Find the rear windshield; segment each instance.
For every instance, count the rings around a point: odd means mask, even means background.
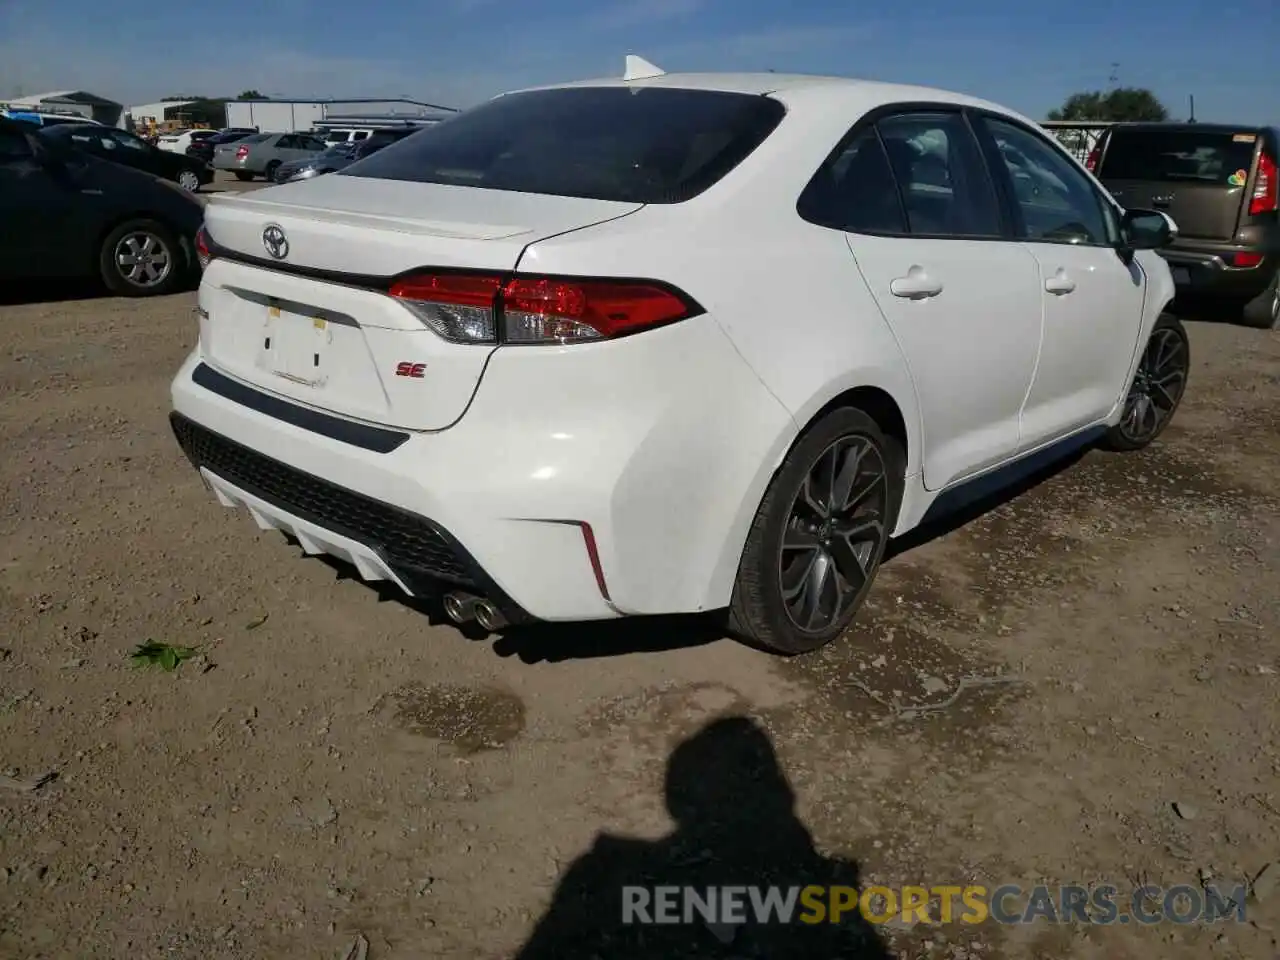
[[[711,186],[750,154],[777,126],[785,112],[780,102],[763,96],[711,91],[644,87],[582,87],[532,91],[506,95],[425,129],[346,168],[340,175],[453,185],[624,202],[665,204],[683,202]]]
[[[1114,130],[1105,151],[1098,175],[1113,179],[1156,181],[1190,181],[1242,187],[1250,171],[1257,134],[1182,130],[1170,131],[1147,130],[1135,131]]]
[[[243,138],[243,143],[257,143],[265,141],[271,138],[274,134],[255,134]]]

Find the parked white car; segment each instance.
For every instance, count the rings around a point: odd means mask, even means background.
[[[1140,449],[1161,433],[1180,401],[1189,371],[1186,333],[1164,310],[1174,288],[1158,249],[1176,229],[1161,212],[1121,210],[1092,177],[1032,121],[994,104],[937,90],[844,79],[776,75],[670,75],[632,60],[628,76],[506,94],[326,177],[211,200],[201,236],[200,340],[172,382],[175,435],[219,500],[295,537],[305,552],[332,554],[412,594],[446,591],[446,610],[492,630],[522,619],[565,621],[727,609],[730,627],[747,640],[787,654],[816,648],[840,635],[868,593],[889,539],[915,528],[943,495],[1027,468],[1031,456],[1100,439],[1113,449]],[[1006,156],[1017,154],[1043,172],[1034,191],[1016,190]]]
[[[186,150],[195,142],[215,135],[220,131],[207,129],[181,131],[177,133],[161,135],[158,139],[156,145],[159,149],[177,153],[185,154]]]

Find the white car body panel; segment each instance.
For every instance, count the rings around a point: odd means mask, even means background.
[[[770,480],[798,436],[823,409],[850,390],[873,391],[901,411],[907,457],[896,535],[914,527],[942,492],[1093,427],[1115,422],[1142,345],[1174,288],[1162,257],[1145,250],[1126,268],[1114,250],[1004,241],[869,237],[816,226],[796,215],[796,198],[842,136],[864,113],[888,103],[945,102],[992,110],[1034,127],[1035,123],[985,101],[923,88],[825,78],[710,74],[589,82],[595,86],[656,85],[771,94],[789,109],[775,132],[713,188],[683,203],[650,206],[334,175],[211,200],[205,224],[216,243],[255,263],[215,258],[201,285],[201,339],[173,381],[173,409],[193,422],[282,464],[442,525],[513,602],[536,619],[568,620],[707,610],[727,605],[748,530]],[[261,238],[267,224],[280,225],[290,238],[288,260],[312,271],[385,278],[427,266],[586,277],[654,278],[685,291],[705,313],[616,341],[533,347],[446,343],[391,296],[353,284],[272,269]],[[409,431],[410,438],[391,453],[375,453],[280,421],[196,385],[191,376],[201,363],[261,392],[337,417]],[[262,500],[224,477],[219,498],[248,505],[268,525],[295,532],[379,577],[395,578],[377,551]],[[269,350],[271,303],[310,322],[323,319],[324,382],[282,377]],[[943,283],[941,294],[921,301],[895,297],[888,286],[916,265]],[[1060,298],[1043,288],[1062,269],[1078,280],[1075,292]],[[598,584],[579,524],[590,525],[607,589]],[[422,379],[396,379],[400,360],[425,363]]]
[[[192,145],[193,140],[215,135],[218,131],[211,130],[199,137],[193,137],[194,131],[184,131],[178,134],[168,134],[159,136],[156,145],[159,149],[184,155],[187,149]]]

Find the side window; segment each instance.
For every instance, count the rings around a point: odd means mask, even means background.
[[[809,222],[847,232],[903,234],[907,229],[897,189],[887,156],[874,129],[868,128],[851,140],[840,153],[826,162],[803,191],[796,208],[800,216]]]
[[[298,138],[292,135],[282,135],[275,144],[276,149],[294,149],[298,147]]]
[[[884,119],[877,124],[894,174],[899,185],[911,233],[947,237],[998,237],[1002,234],[999,204],[976,141],[960,112],[906,113]]]
[[[1112,232],[1099,195],[1087,178],[1054,147],[1037,135],[1017,125],[986,117],[981,121],[992,138],[1008,172],[1021,220],[1021,236],[1032,241],[1098,245],[1109,245]]]
[[[11,163],[31,159],[34,154],[25,136],[17,131],[5,129],[0,131],[0,164]]]
[[[138,138],[132,136],[122,131],[114,131],[105,135],[105,138],[118,143],[125,148],[137,151],[144,152],[147,150],[147,144]]]

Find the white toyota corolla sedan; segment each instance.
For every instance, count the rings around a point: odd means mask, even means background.
[[[1125,210],[1037,124],[994,104],[938,90],[836,78],[777,75],[669,75],[634,57],[625,77],[509,93],[408,138],[334,175],[211,200],[200,239],[199,342],[172,382],[173,430],[216,498],[297,539],[305,552],[335,555],[413,595],[441,594],[450,616],[496,630],[509,623],[722,610],[740,638],[786,654],[813,649],[840,635],[868,593],[889,539],[917,527],[943,495],[1012,475],[1043,452],[1098,441],[1114,449],[1140,449],[1163,431],[1183,395],[1190,354],[1182,325],[1162,312],[1175,291],[1159,249],[1176,229],[1162,212]]]

